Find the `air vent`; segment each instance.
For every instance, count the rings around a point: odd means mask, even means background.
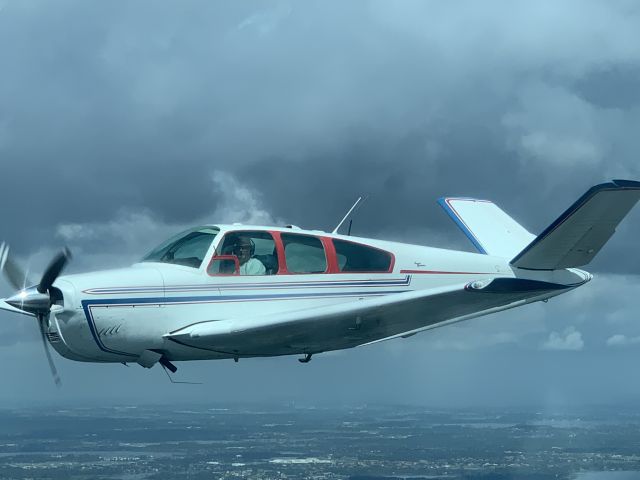
[[[48,339],[51,343],[53,343],[61,341],[61,339],[60,335],[56,332],[47,332],[46,335]]]

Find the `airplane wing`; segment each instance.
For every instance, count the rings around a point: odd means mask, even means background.
[[[301,353],[315,353],[352,347],[391,337],[416,333],[422,330],[467,319],[555,295],[575,286],[571,286],[511,278],[496,278],[491,280],[447,287],[394,294],[342,304],[260,316],[202,322],[185,327],[164,335],[168,340],[187,346],[237,356],[252,356],[285,355]]]

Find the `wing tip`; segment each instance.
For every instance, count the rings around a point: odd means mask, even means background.
[[[622,189],[636,189],[640,190],[640,181],[631,180],[623,179],[614,179],[611,183],[618,187]]]

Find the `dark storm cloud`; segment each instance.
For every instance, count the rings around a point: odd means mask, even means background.
[[[22,207],[7,210],[8,237],[26,248],[41,245],[59,222],[111,221],[122,208],[146,209],[164,221],[182,224],[212,211],[220,200],[209,179],[212,169],[229,170],[261,194],[267,209],[296,223],[330,228],[359,193],[372,193],[369,207],[362,210],[362,232],[375,234],[422,223],[435,232],[444,224],[432,201],[441,194],[463,194],[493,198],[537,232],[588,186],[616,174],[636,176],[634,125],[639,121],[630,87],[637,73],[638,51],[627,44],[638,15],[632,4],[579,3],[583,22],[571,17],[578,3],[510,6],[499,2],[480,6],[470,2],[451,7],[425,2],[352,2],[341,4],[275,2],[246,4],[200,2],[159,6],[148,1],[133,4],[6,2],[1,14],[0,148],[4,170],[4,196]],[[322,198],[311,205],[291,199]]]
[[[588,102],[603,108],[623,109],[637,108],[640,104],[640,90],[637,86],[640,82],[640,66],[623,64],[603,65],[601,70],[596,69],[576,81],[575,86],[577,93],[584,97]]]

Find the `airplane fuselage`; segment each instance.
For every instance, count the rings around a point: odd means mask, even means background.
[[[501,278],[526,278],[574,287],[583,284],[592,277],[579,269],[536,271],[513,268],[505,258],[479,254],[330,234],[322,232],[247,226],[219,226],[219,230],[200,267],[149,261],[141,262],[128,268],[59,277],[54,285],[63,293],[64,304],[54,306],[49,317],[47,336],[52,346],[63,356],[73,360],[93,362],[136,362],[145,351],[159,351],[170,361],[234,358],[253,355],[185,345],[166,335],[197,323],[281,313],[358,301],[369,298]],[[276,238],[274,254],[279,254],[279,271],[271,274],[249,275],[211,273],[215,257],[221,257],[221,246],[225,236],[239,232],[266,232]],[[286,263],[288,253],[281,235],[294,236],[317,239],[323,247],[327,267],[324,272],[292,272]],[[387,271],[340,271],[334,240],[372,248],[391,256]],[[534,294],[521,304],[545,299],[558,294],[554,292],[542,296]],[[357,345],[385,338],[362,338],[353,341]],[[295,348],[275,354],[307,353],[303,345],[296,353]]]

